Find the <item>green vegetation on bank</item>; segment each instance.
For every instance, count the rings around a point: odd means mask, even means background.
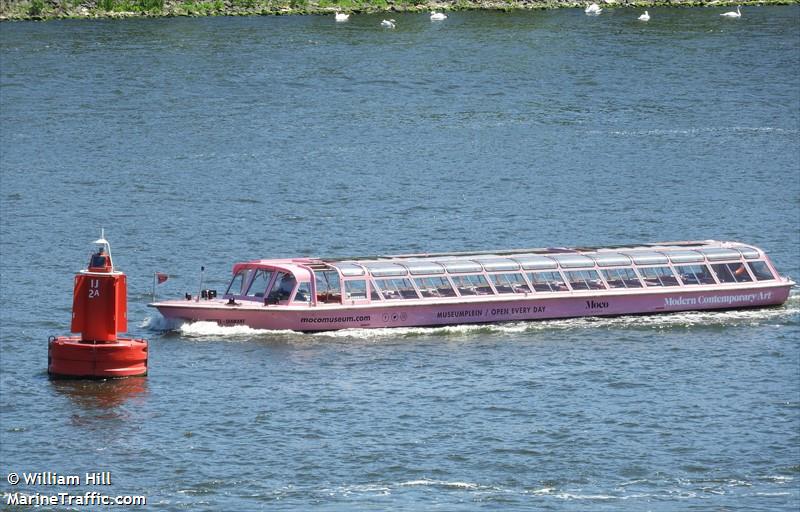
[[[436,9],[449,11],[456,10],[492,9],[499,10],[569,8],[581,7],[589,3],[584,0],[349,0],[0,0],[0,20],[50,19],[59,18],[104,18],[182,16],[243,15],[318,14],[327,14],[336,11],[362,13],[389,11],[414,12]],[[784,4],[796,4],[799,0],[767,0],[759,2],[730,0],[593,0],[607,8],[631,6],[641,7],[662,5],[673,6],[700,6]]]

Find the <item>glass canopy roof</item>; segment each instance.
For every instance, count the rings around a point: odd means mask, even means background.
[[[606,249],[578,250],[566,249],[562,252],[550,249],[546,250],[514,251],[491,253],[459,253],[378,257],[373,259],[333,260],[328,263],[346,277],[364,276],[368,274],[374,277],[396,277],[414,275],[433,275],[490,272],[507,272],[604,267],[621,267],[696,263],[761,258],[759,249],[744,245],[707,241],[703,242],[678,242],[663,244],[648,244],[644,246]]]

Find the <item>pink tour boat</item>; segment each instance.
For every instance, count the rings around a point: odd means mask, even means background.
[[[786,302],[794,282],[780,275],[762,249],[741,243],[708,240],[657,243],[601,248],[557,248],[461,253],[418,254],[339,259],[311,258],[258,260],[234,264],[232,280],[222,298],[213,290],[203,290],[199,296],[151,303],[166,319],[186,322],[209,321],[225,326],[242,325],[257,329],[315,331],[361,328],[431,326],[553,319],[589,316],[606,316],[774,306]]]

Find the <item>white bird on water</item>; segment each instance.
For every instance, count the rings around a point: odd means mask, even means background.
[[[335,15],[335,21],[338,22],[345,22],[349,20],[350,15],[344,13],[336,12]]]
[[[439,21],[444,20],[448,17],[447,16],[446,14],[434,11],[432,11],[430,15],[430,20],[433,21]]]
[[[737,6],[737,10],[735,11],[731,11],[720,14],[720,16],[732,18],[739,18],[741,17],[740,6]]]
[[[602,8],[600,8],[598,4],[594,3],[592,3],[585,8],[585,13],[588,15],[597,15],[601,13],[602,12]]]
[[[643,14],[638,17],[638,20],[643,21],[648,21],[650,20],[650,16],[646,10]]]
[[[387,20],[383,19],[381,23],[381,26],[385,28],[389,28],[393,29],[396,27],[394,19]]]

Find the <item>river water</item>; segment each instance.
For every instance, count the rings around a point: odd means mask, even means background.
[[[0,27],[0,216],[1,283],[0,452],[3,492],[43,493],[99,491],[106,495],[145,494],[152,510],[798,510],[800,497],[800,295],[778,309],[428,329],[357,331],[313,335],[194,325],[170,332],[148,304],[155,270],[170,273],[159,297],[196,293],[201,265],[210,287],[224,288],[233,262],[262,257],[394,253],[717,238],[746,241],[766,249],[784,275],[800,278],[800,7],[746,7],[740,20],[721,19],[722,9],[650,9],[650,23],[637,22],[638,10],[618,9],[588,18],[582,11],[453,13],[444,23],[431,23],[425,14],[395,14],[396,30],[380,29],[381,16],[354,15],[345,25],[320,16],[3,23]],[[46,375],[47,336],[68,333],[73,273],[84,266],[102,227],[129,282],[129,334],[150,339],[150,376],[113,382],[50,381]],[[10,486],[5,477],[10,472],[111,472],[112,486]]]

